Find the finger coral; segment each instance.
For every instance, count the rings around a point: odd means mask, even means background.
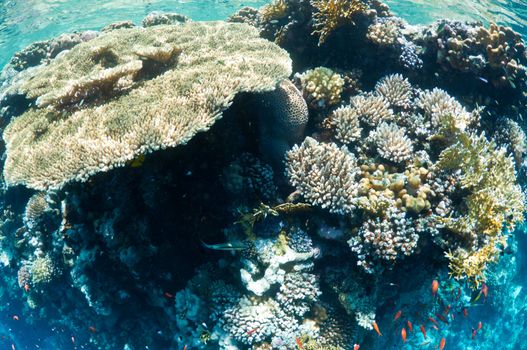
[[[273,90],[277,82],[291,74],[291,61],[286,53],[273,44],[258,38],[257,30],[243,24],[215,22],[190,23],[182,25],[124,29],[108,32],[89,42],[78,45],[68,53],[36,71],[32,79],[23,84],[20,89],[28,98],[37,99],[37,106],[12,121],[3,133],[8,153],[4,173],[8,184],[23,184],[36,189],[59,188],[71,181],[84,181],[93,174],[121,166],[140,155],[187,143],[197,132],[207,130],[230,104],[238,91],[256,92]],[[45,104],[55,108],[42,108]]]
[[[320,143],[308,136],[300,146],[296,146],[287,153],[287,166],[286,170],[290,183],[298,189],[302,195],[309,203],[326,208],[332,213],[351,214],[355,208],[355,199],[358,189],[358,184],[356,180],[358,169],[355,156],[344,147],[339,148],[334,144]]]

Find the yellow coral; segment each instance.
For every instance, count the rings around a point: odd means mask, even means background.
[[[272,2],[266,5],[259,10],[260,17],[263,22],[266,23],[284,18],[286,17],[289,9],[289,6],[287,0],[273,0]]]
[[[453,252],[445,252],[445,256],[449,259],[450,276],[458,280],[466,279],[470,282],[474,288],[478,288],[481,283],[485,282],[486,278],[485,274],[488,264],[497,262],[502,249],[506,247],[507,236],[500,235],[500,236],[491,238],[489,242],[480,249],[470,252],[462,248],[458,248]]]
[[[446,223],[448,228],[456,232],[476,231],[491,236],[500,234],[504,223],[512,230],[515,224],[523,221],[523,216],[526,209],[524,193],[516,182],[516,177],[513,159],[505,154],[505,149],[498,148],[494,142],[487,140],[484,134],[477,136],[462,132],[457,135],[457,142],[442,152],[436,167],[440,169],[461,170],[461,185],[472,192],[466,198],[467,212],[462,218],[449,218]]]
[[[341,95],[344,89],[345,81],[341,75],[326,67],[318,67],[307,71],[300,75],[299,76],[304,96],[309,104],[314,108],[325,108],[340,103],[341,99]]]
[[[315,24],[314,25],[315,29],[312,33],[319,36],[319,45],[325,42],[328,36],[336,29],[341,26],[348,24],[355,24],[354,19],[356,15],[366,12],[369,8],[367,4],[360,0],[312,0],[312,5],[315,9],[313,16]]]

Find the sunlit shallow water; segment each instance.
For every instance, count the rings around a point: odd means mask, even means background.
[[[65,32],[70,32],[75,30],[98,29],[113,21],[130,20],[139,23],[150,11],[169,11],[182,13],[196,20],[215,20],[224,19],[243,6],[260,7],[269,0],[179,0],[175,1],[161,0],[88,0],[2,0],[0,10],[0,66],[4,65],[14,53],[35,41],[47,39]],[[395,13],[413,23],[428,23],[433,20],[446,17],[450,19],[492,21],[509,25],[519,32],[527,33],[527,6],[523,0],[472,0],[468,1],[450,0],[388,0],[387,2]]]

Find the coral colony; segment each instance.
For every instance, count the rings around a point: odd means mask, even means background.
[[[22,342],[16,324],[48,325],[56,334],[38,344],[50,348],[118,349],[297,349],[316,350],[379,349],[388,347],[456,349],[519,349],[522,335],[521,302],[510,302],[521,293],[507,287],[518,271],[516,226],[524,220],[525,198],[519,174],[524,174],[527,149],[524,121],[527,55],[522,37],[506,27],[444,20],[425,26],[409,25],[377,0],[276,0],[260,9],[244,8],[224,22],[196,22],[175,13],[151,13],[139,27],[128,21],[111,24],[101,30],[67,34],[31,45],[15,55],[2,72],[0,96],[4,152],[0,246],[3,282],[0,297],[17,301],[0,307],[17,318],[7,341]],[[490,339],[487,329],[493,323],[495,337],[506,331],[507,344]]]

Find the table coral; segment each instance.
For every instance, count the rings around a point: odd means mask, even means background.
[[[124,165],[139,155],[187,143],[197,132],[206,130],[221,116],[221,112],[229,106],[238,91],[268,91],[274,89],[276,83],[291,73],[291,62],[286,53],[271,43],[257,37],[257,30],[246,25],[214,22],[210,23],[190,23],[174,26],[156,26],[145,29],[124,29],[108,32],[87,43],[79,44],[67,54],[36,71],[33,78],[19,88],[41,106],[48,105],[55,106],[55,110],[44,108],[32,108],[11,123],[4,132],[8,153],[5,169],[6,181],[11,184],[22,183],[37,189],[58,188],[71,181],[85,180],[93,174]],[[167,64],[166,58],[171,56],[178,59]],[[99,95],[101,91],[113,93],[109,96]]]

